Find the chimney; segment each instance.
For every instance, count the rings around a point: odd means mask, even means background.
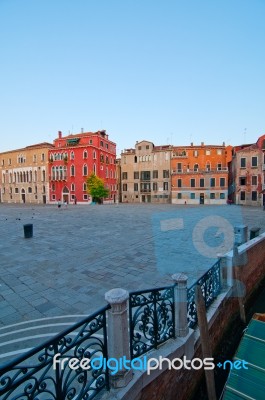
[[[225,142],[223,142],[223,146],[225,146]]]
[[[60,140],[62,137],[62,132],[60,131],[58,131],[58,136]]]
[[[191,146],[193,146],[193,142],[191,142]]]
[[[201,146],[204,146],[204,142],[201,142]]]

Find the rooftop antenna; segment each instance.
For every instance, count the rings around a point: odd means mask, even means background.
[[[244,128],[244,134],[243,132],[244,138],[244,145],[246,142],[246,134],[247,128]]]

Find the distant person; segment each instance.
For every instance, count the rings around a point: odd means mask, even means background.
[[[58,202],[58,208],[61,208],[61,199],[59,199]]]

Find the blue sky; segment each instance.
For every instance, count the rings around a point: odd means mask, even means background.
[[[0,102],[1,152],[45,141],[52,142],[60,129],[64,134],[104,129],[117,144],[118,152],[125,148],[134,147],[136,141],[145,139],[153,141],[157,145],[170,143],[184,145],[194,142],[238,144],[244,142],[255,142],[260,135],[265,133],[265,0],[259,0],[133,0],[0,0]]]

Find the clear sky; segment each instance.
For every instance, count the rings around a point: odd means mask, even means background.
[[[0,152],[45,141],[52,142],[60,129],[64,134],[104,129],[117,144],[118,153],[125,148],[134,147],[136,141],[146,139],[158,144],[199,144],[202,140],[207,144],[218,144],[224,141],[228,144],[253,143],[265,130],[265,0],[39,0],[0,0],[0,129],[1,135]]]

